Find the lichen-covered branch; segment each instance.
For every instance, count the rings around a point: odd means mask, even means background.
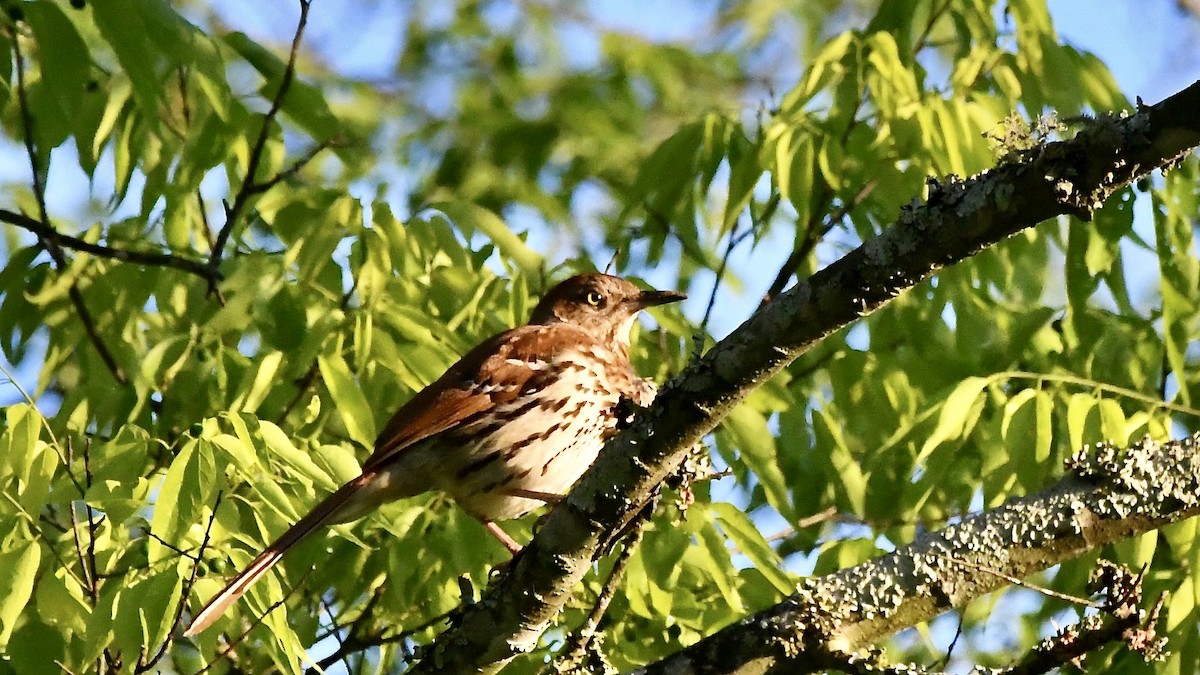
[[[1172,164],[1200,144],[1200,85],[1199,81],[1178,94],[1126,118],[1106,116],[1092,123],[1073,139],[1048,145],[1023,162],[1007,165],[962,182],[950,181],[932,190],[928,202],[905,209],[899,221],[840,260],[779,296],[688,368],[661,392],[653,408],[639,415],[632,426],[612,440],[570,495],[549,514],[538,535],[480,602],[464,610],[459,620],[440,636],[414,672],[462,672],[499,667],[514,655],[531,650],[571,595],[603,541],[636,514],[660,482],[674,471],[688,452],[741,399],[827,335],[870,312],[940,269],[1041,221],[1070,212],[1087,218],[1110,194],[1156,168]],[[842,636],[847,645],[861,643],[879,630],[863,626],[861,634]]]
[[[1122,643],[1130,650],[1141,655],[1147,662],[1162,659],[1166,642],[1157,632],[1165,597],[1161,595],[1148,611],[1142,610],[1144,570],[1136,574],[1123,567],[1101,560],[1093,575],[1090,585],[1093,590],[1103,591],[1105,597],[1101,613],[1087,616],[1076,623],[1062,628],[1054,635],[1043,640],[1015,665],[998,671],[994,671],[994,675],[1040,675],[1070,664],[1079,665],[1081,660],[1109,644]]]
[[[1077,453],[1068,463],[1068,474],[1053,486],[1035,495],[1019,498],[925,536],[909,546],[860,565],[807,581],[797,593],[778,605],[747,618],[644,670],[647,675],[662,673],[751,673],[785,665],[795,673],[816,672],[815,664],[874,645],[886,637],[1007,585],[1010,578],[1022,578],[1090,552],[1200,513],[1200,439],[1199,435],[1163,444],[1146,439],[1123,451],[1106,444]]]

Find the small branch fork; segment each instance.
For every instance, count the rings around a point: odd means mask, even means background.
[[[220,281],[220,274],[202,262],[187,257],[171,254],[123,249],[89,242],[83,239],[60,233],[46,221],[35,219],[23,214],[0,208],[0,221],[22,228],[35,234],[41,239],[52,238],[56,240],[60,247],[118,261],[153,267],[166,267],[181,270],[212,282]]]
[[[293,79],[302,36],[307,23],[311,0],[299,0],[300,14],[292,42],[287,63],[268,111],[265,115],[250,154],[245,174],[231,204],[225,202],[225,222],[214,241],[207,267],[214,271],[218,268],[232,232],[248,204],[251,197],[266,190],[300,168],[323,148],[325,144],[320,144],[303,160],[287,171],[263,183],[257,183],[255,178],[259,168],[272,125],[280,112]],[[220,298],[219,290],[210,282],[209,290]]]
[[[1102,594],[1099,614],[1086,617],[1078,623],[1060,630],[1057,634],[1041,642],[1024,659],[1002,672],[1008,675],[1035,675],[1068,665],[1080,666],[1081,659],[1109,644],[1122,643],[1131,651],[1140,655],[1147,661],[1161,660],[1167,641],[1157,635],[1156,628],[1166,596],[1160,596],[1149,611],[1143,612],[1138,608],[1143,599],[1144,568],[1136,574],[1124,567],[1102,560],[1093,572],[1089,585],[1089,592]]]

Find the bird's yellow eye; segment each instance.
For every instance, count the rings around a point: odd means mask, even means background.
[[[585,297],[585,301],[590,305],[594,307],[601,307],[604,303],[604,297],[601,293],[594,291],[589,291]]]

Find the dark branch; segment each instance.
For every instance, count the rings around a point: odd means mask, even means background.
[[[46,224],[50,222],[46,205],[44,179],[37,157],[33,134],[33,121],[28,102],[24,59],[20,46],[20,40],[13,37],[12,42],[18,80],[17,95],[22,123],[22,134],[28,160],[32,171],[33,188],[41,222]],[[128,379],[100,335],[93,317],[87,307],[76,282],[72,282],[67,292],[72,303],[90,341],[105,365],[119,384],[128,385]],[[40,243],[50,256],[59,272],[65,271],[68,264],[61,246],[61,235],[47,225],[49,231],[39,235]]]
[[[256,176],[274,120],[280,112],[293,79],[301,40],[307,21],[311,0],[299,0],[300,14],[292,42],[288,60],[280,79],[279,87],[264,118],[257,137],[250,153],[245,174],[232,204],[226,206],[226,220],[216,238],[209,259],[208,266],[214,270],[218,268],[232,231],[247,205],[250,198],[255,194]],[[210,285],[210,289],[215,291],[215,285]]]
[[[220,280],[220,274],[199,261],[171,254],[121,249],[97,244],[72,236],[57,232],[52,226],[25,215],[0,208],[0,222],[5,222],[34,233],[39,239],[54,238],[61,247],[123,262],[148,266],[174,268],[199,276],[209,281]]]

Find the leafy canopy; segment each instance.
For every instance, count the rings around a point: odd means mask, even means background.
[[[482,338],[521,321],[551,280],[613,260],[617,271],[701,297],[684,309],[655,312],[659,335],[643,330],[634,356],[641,373],[663,380],[694,348],[747,316],[765,290],[773,295],[889,225],[932,177],[981,172],[1059,129],[1050,120],[1130,107],[1101,62],[1059,40],[1043,0],[728,4],[694,17],[698,38],[671,42],[601,25],[570,3],[350,5],[313,4],[305,33],[256,36],[225,27],[243,8],[150,0],[4,3],[0,75],[5,165],[4,182],[5,264],[0,274],[0,348],[16,370],[0,432],[0,671],[106,671],[124,667],[298,672],[333,649],[395,672],[413,648],[429,641],[461,598],[460,575],[480,589],[503,554],[472,520],[434,495],[405,501],[296,551],[228,617],[193,643],[168,642],[181,617],[321,496],[352,477],[386,416]],[[919,530],[1048,485],[1068,454],[1085,443],[1196,431],[1198,279],[1192,228],[1199,184],[1194,158],[1161,179],[1111,199],[1088,225],[1068,219],[1045,223],[946,271],[822,344],[736,409],[704,449],[725,478],[695,482],[696,503],[668,499],[646,530],[605,617],[600,653],[620,670],[654,661],[789,593],[801,574],[832,572],[912,540]],[[1148,596],[1167,591],[1172,656],[1150,667],[1115,647],[1092,658],[1095,670],[1192,672],[1200,661],[1195,600],[1196,523],[1187,521],[1103,552],[1134,569],[1149,563]],[[982,665],[1002,665],[1083,608],[1016,590],[963,607],[959,653]],[[603,559],[536,652],[515,662],[513,672],[538,672],[588,613],[614,561]],[[315,32],[397,46],[378,80],[337,68],[339,44],[313,44]],[[955,631],[936,623],[891,641],[894,658],[936,663]],[[1078,595],[1094,561],[1067,563],[1036,583]],[[228,655],[218,643],[253,626]],[[402,28],[397,36],[374,35],[385,18]],[[706,317],[704,300],[715,283],[723,289]],[[527,541],[534,518],[510,528]]]

